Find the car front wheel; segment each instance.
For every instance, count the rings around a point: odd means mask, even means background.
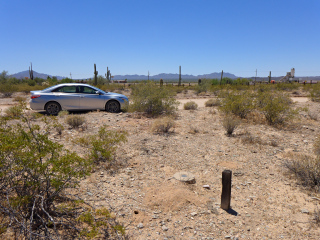
[[[112,101],[108,101],[106,104],[106,107],[105,108],[107,112],[118,113],[120,110],[120,106],[119,102],[118,102],[114,100],[110,100]]]
[[[61,107],[58,103],[54,102],[50,102],[46,104],[45,109],[47,113],[47,114],[52,115],[56,115],[61,111]]]

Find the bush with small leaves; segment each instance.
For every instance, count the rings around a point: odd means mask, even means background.
[[[155,120],[152,126],[152,131],[158,133],[169,133],[174,131],[172,130],[175,126],[175,123],[173,119],[169,117],[164,117]]]
[[[17,86],[13,84],[6,83],[4,84],[0,84],[0,93],[2,93],[3,97],[8,98],[12,96],[12,94],[18,90],[18,87]]]
[[[84,117],[79,115],[70,115],[66,118],[66,122],[70,127],[75,129],[78,128],[83,125],[86,121]]]
[[[246,117],[250,111],[251,112],[254,108],[254,104],[253,103],[254,99],[254,95],[247,91],[244,92],[240,91],[229,91],[225,92],[222,92],[220,96],[221,101],[220,110],[226,114],[228,115],[233,114],[241,118],[246,118]]]
[[[190,101],[186,103],[185,103],[183,107],[184,107],[185,110],[196,110],[198,107],[197,103],[194,102],[194,101]]]
[[[292,105],[292,101],[289,96],[281,92],[263,92],[258,95],[256,105],[257,103],[257,108],[263,113],[267,121],[270,125],[282,124],[291,119],[298,114],[298,111],[293,109],[291,106]]]
[[[154,82],[148,82],[146,83],[142,83],[132,86],[132,90],[131,97],[132,101],[129,107],[129,111],[143,112],[150,116],[155,117],[164,114],[174,114],[177,109],[179,102],[173,98],[174,94],[173,92],[168,90],[166,87],[162,87],[156,86]]]
[[[227,136],[232,136],[232,135],[234,131],[240,124],[240,122],[235,116],[231,115],[225,115],[222,121],[222,124],[224,128],[226,131]]]
[[[109,162],[113,160],[113,156],[117,147],[119,143],[127,141],[127,132],[122,132],[111,130],[107,130],[107,126],[102,126],[99,130],[98,134],[93,135],[89,135],[75,140],[74,142],[85,148],[89,151],[88,158],[92,160],[97,163],[100,162]]]
[[[62,118],[69,115],[69,112],[65,110],[61,111],[58,113],[58,116]]]

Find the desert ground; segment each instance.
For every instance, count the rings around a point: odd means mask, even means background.
[[[208,94],[200,97],[191,93],[178,95],[177,99],[181,102],[175,121],[176,125],[173,132],[168,134],[156,134],[150,130],[155,119],[132,113],[120,113],[116,114],[99,111],[80,113],[86,120],[86,128],[77,130],[65,128],[61,137],[53,132],[50,138],[81,154],[85,153],[71,142],[73,138],[96,133],[104,123],[111,129],[124,130],[128,132],[128,141],[118,147],[115,158],[119,166],[106,169],[105,165],[97,166],[97,170],[81,182],[76,194],[98,208],[103,207],[109,208],[126,228],[128,239],[320,239],[320,225],[316,223],[314,213],[319,211],[320,194],[301,185],[283,164],[295,158],[300,154],[313,155],[313,144],[320,132],[319,121],[311,119],[306,112],[300,112],[300,118],[280,129],[261,122],[243,121],[231,137],[227,137],[221,123],[222,116],[217,107],[205,107],[204,102],[215,96]],[[227,211],[221,209],[222,171],[227,169],[232,171],[232,186],[231,209]],[[319,113],[320,103],[311,102],[306,95],[301,97],[294,96],[295,107],[308,107],[310,112]],[[196,182],[192,184],[185,183],[175,179],[174,174],[181,171],[191,172],[195,177]],[[198,102],[198,110],[183,110],[183,103],[193,100]],[[0,98],[0,106],[2,110],[14,104],[13,98]],[[61,123],[65,122],[65,117],[58,117]]]

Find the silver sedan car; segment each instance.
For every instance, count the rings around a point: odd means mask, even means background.
[[[56,115],[62,110],[105,110],[109,112],[119,112],[126,102],[128,104],[128,98],[124,95],[116,93],[110,92],[105,92],[100,89],[87,84],[73,83],[66,83],[53,86],[43,90],[35,91],[31,91],[30,108],[34,110],[44,110],[50,115]]]

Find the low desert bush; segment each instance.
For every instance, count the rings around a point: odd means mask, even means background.
[[[221,103],[220,110],[226,114],[228,115],[233,114],[241,118],[245,118],[249,112],[250,112],[254,109],[254,105],[253,103],[254,97],[250,92],[246,91],[245,92],[239,91],[228,91],[226,92],[222,92],[220,96],[221,98]]]
[[[309,111],[308,110],[308,115],[310,118],[311,119],[317,121],[318,119],[318,113],[317,112]]]
[[[7,98],[11,97],[14,92],[17,92],[18,88],[16,85],[12,84],[5,83],[7,84],[0,84],[0,93],[2,93],[3,97]]]
[[[106,130],[107,126],[102,126],[99,130],[98,134],[90,135],[77,139],[74,142],[87,149],[88,151],[88,158],[92,160],[97,163],[102,162],[111,162],[116,149],[118,144],[122,142],[127,142],[127,132],[120,132],[112,130]]]
[[[61,110],[58,114],[58,116],[62,118],[69,115],[69,112],[64,110],[62,112]]]
[[[155,120],[152,126],[152,131],[158,133],[168,133],[173,132],[174,126],[175,128],[175,123],[173,119],[170,117],[164,117]]]
[[[292,108],[292,101],[289,96],[281,92],[263,92],[258,95],[256,105],[259,110],[259,111],[263,113],[267,122],[271,125],[282,124],[287,121],[292,119],[298,112]]]
[[[38,125],[24,112],[18,122],[9,124],[5,118],[0,118],[0,197],[1,233],[9,232],[14,235],[16,239],[78,239],[83,237],[105,239],[119,234],[120,239],[123,239],[124,228],[116,223],[114,218],[109,215],[105,209],[95,210],[77,196],[70,194],[70,190],[76,189],[80,180],[91,173],[92,160],[83,158],[65,149],[62,145],[52,141],[48,133],[54,122],[53,118],[42,118],[43,124]]]
[[[220,100],[218,99],[210,99],[205,102],[205,107],[209,107],[220,106]]]
[[[78,128],[83,125],[86,121],[84,117],[80,115],[70,115],[66,118],[66,122],[70,127],[75,129]]]
[[[185,110],[196,110],[198,107],[197,103],[194,102],[194,101],[190,101],[186,103],[185,103],[183,107],[184,107]]]
[[[226,131],[227,136],[232,136],[232,135],[234,131],[240,124],[240,120],[235,117],[236,116],[230,115],[226,115],[223,117],[222,124],[223,126]]]
[[[301,154],[296,154],[290,158],[292,158],[293,159],[285,161],[285,166],[292,172],[294,173],[297,178],[301,181],[303,185],[309,188],[315,189],[316,191],[320,191],[320,160],[319,156],[315,157]]]
[[[26,98],[25,97],[17,96],[16,96],[13,101],[18,102],[25,102],[26,100]]]
[[[13,106],[11,106],[4,110],[5,116],[9,118],[16,119],[14,118],[19,118],[23,112],[23,108],[21,106],[17,105]]]
[[[148,82],[146,83],[142,83],[132,86],[132,90],[131,97],[132,101],[129,107],[129,111],[133,111],[142,112],[146,113],[149,116],[155,117],[164,114],[174,114],[177,109],[178,103],[173,97],[174,93],[170,91],[166,88],[157,86],[152,82]]]

